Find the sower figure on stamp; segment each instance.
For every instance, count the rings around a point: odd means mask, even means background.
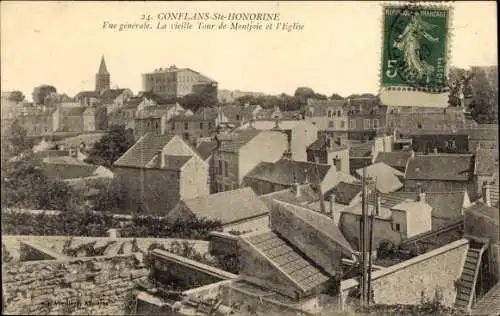
[[[417,15],[413,15],[410,21],[405,28],[403,32],[394,43],[394,47],[395,47],[403,52],[408,79],[421,80],[425,78],[427,83],[429,83],[434,70],[433,66],[429,64],[421,58],[421,50],[420,39],[423,37],[432,42],[438,42],[439,38],[433,36],[427,32],[435,28],[437,26],[424,21]]]

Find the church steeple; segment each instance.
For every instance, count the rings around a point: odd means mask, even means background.
[[[102,56],[98,72],[96,75],[96,91],[101,92],[105,90],[110,89],[110,75],[107,69],[105,61],[104,56]]]

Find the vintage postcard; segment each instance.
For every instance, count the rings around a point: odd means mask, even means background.
[[[494,1],[259,1],[184,1],[144,2],[122,1],[3,1],[1,6],[1,167],[2,313],[18,315],[326,315],[500,315],[500,272],[497,5]]]

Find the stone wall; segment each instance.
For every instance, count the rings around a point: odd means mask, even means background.
[[[46,314],[50,313],[63,314],[103,314],[108,315],[125,313],[125,308],[129,302],[129,296],[134,288],[137,281],[145,279],[150,272],[132,255],[121,255],[123,256],[92,257],[64,260],[35,261],[20,263],[4,264],[2,268],[3,284],[3,294],[5,305],[4,314]]]
[[[379,270],[372,273],[372,286],[374,293],[374,302],[377,304],[385,304],[389,305],[398,304],[420,304],[422,297],[433,299],[437,291],[441,297],[443,304],[447,306],[453,306],[456,296],[455,281],[458,280],[461,274],[469,245],[467,239],[461,239],[445,246],[384,269]],[[348,295],[357,288],[358,282],[352,278],[341,282],[341,288],[344,304]]]

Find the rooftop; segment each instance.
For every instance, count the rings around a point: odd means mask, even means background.
[[[222,141],[219,149],[217,149],[221,151],[232,152],[238,152],[240,148],[241,148],[251,141],[255,137],[260,134],[261,131],[254,129],[247,129],[245,130],[238,130],[234,131],[230,134]],[[223,137],[216,136],[220,139]]]
[[[361,193],[362,187],[360,183],[350,183],[341,181],[334,188],[325,194],[325,199],[330,200],[330,194],[335,194],[335,202],[344,205],[349,205],[356,196]]]
[[[375,159],[375,163],[379,163],[380,162],[385,164],[391,167],[396,168],[400,167],[401,168],[405,168],[409,158],[411,157],[412,153],[411,151],[397,151],[395,152],[379,152],[376,157]]]
[[[203,160],[206,160],[217,148],[217,141],[213,140],[209,141],[204,141],[199,144],[196,148],[200,156]]]
[[[216,220],[221,220],[222,224],[227,224],[240,221],[246,219],[265,214],[269,212],[267,205],[257,196],[251,188],[245,187],[246,188],[212,194],[191,199],[187,199],[180,202],[185,204],[191,212],[199,218],[205,217]]]
[[[412,159],[410,159],[406,170],[406,179],[415,180],[434,180],[457,181],[469,181],[474,173],[474,159],[473,155],[461,154],[431,154],[427,155],[417,155]]]
[[[256,179],[272,183],[286,185],[292,185],[297,182],[301,184],[307,182],[315,183],[322,182],[331,167],[330,165],[322,164],[318,164],[310,162],[296,161],[284,158],[274,163],[266,162],[262,162],[246,175],[246,178]]]
[[[399,179],[405,176],[403,173],[381,162],[366,166],[366,173],[367,177],[371,178],[375,181],[377,190],[383,193],[387,193],[396,191],[403,187],[403,183]],[[356,172],[361,178],[363,175],[363,168],[361,168],[356,170]]]
[[[490,176],[495,174],[498,175],[499,165],[499,153],[498,149],[477,149],[475,155],[477,166],[477,171],[476,169],[478,175],[486,176]]]
[[[114,166],[123,167],[128,167],[145,168],[155,157],[159,151],[161,151],[171,140],[175,136],[171,135],[166,135],[150,134],[148,133],[142,137],[128,150],[114,163]]]

